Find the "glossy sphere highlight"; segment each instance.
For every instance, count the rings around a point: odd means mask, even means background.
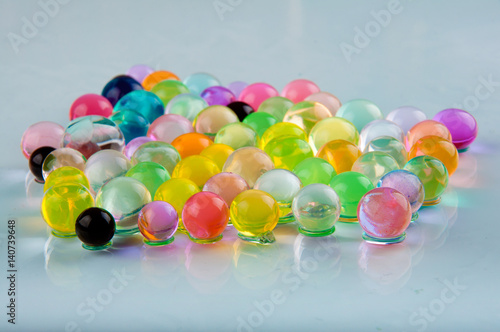
[[[42,168],[43,176],[46,179],[52,171],[61,167],[67,166],[71,166],[84,171],[86,162],[86,158],[79,151],[69,148],[58,148],[60,149],[53,150],[44,160]]]
[[[250,114],[254,112],[254,109],[249,105],[243,102],[239,101],[235,101],[230,103],[226,106],[229,108],[237,115],[239,120],[242,121]]]
[[[286,113],[294,104],[292,101],[287,98],[278,96],[276,97],[272,97],[265,100],[261,103],[257,111],[260,112],[264,112],[272,115],[280,121],[282,121]]]
[[[129,110],[122,110],[115,113],[109,118],[118,125],[125,139],[125,144],[126,144],[136,137],[145,136],[147,133],[150,124],[148,120],[144,116],[139,113],[135,111]]]
[[[199,96],[191,93],[186,94],[180,94],[171,99],[165,108],[165,114],[175,114],[180,115],[186,118],[192,122],[201,111],[209,106],[205,100]]]
[[[358,147],[354,144],[350,142],[343,140],[335,140],[327,143],[319,150],[316,156],[325,160],[329,162],[334,168],[336,173],[339,174],[343,172],[350,171],[355,161],[361,156],[361,152]]]
[[[194,127],[196,132],[204,134],[213,138],[219,130],[226,125],[230,123],[234,123],[239,122],[237,115],[230,109],[225,106],[215,105],[207,108],[200,112],[193,122]]]
[[[367,193],[360,201],[357,214],[360,226],[363,228],[364,232],[363,238],[369,242],[379,244],[388,244],[402,242],[406,236],[405,231],[409,226],[411,219],[411,210],[409,202],[404,195],[395,189],[383,187],[374,189]]]
[[[259,141],[257,133],[253,128],[246,124],[237,122],[229,124],[220,129],[215,138],[213,142],[227,145],[231,147],[235,150],[244,147],[254,147],[258,146]]]
[[[274,168],[274,164],[268,155],[263,151],[257,148],[251,147],[246,147],[234,151],[228,158],[222,170],[224,172],[231,172],[240,175],[248,184],[252,188],[259,177],[266,172]]]
[[[442,162],[438,159],[430,156],[420,156],[409,160],[404,169],[413,173],[421,180],[424,186],[425,197],[424,198],[424,206],[434,205],[439,203],[441,199],[440,197],[444,192],[448,184],[449,176],[446,168]]]
[[[413,146],[409,152],[408,158],[411,159],[417,156],[422,156],[426,155],[434,157],[440,160],[445,166],[450,176],[455,172],[458,166],[459,159],[459,155],[457,150],[455,146],[447,140],[437,136],[428,136],[418,140]]]
[[[216,143],[209,146],[202,151],[199,155],[206,157],[215,162],[216,165],[222,170],[223,166],[230,155],[234,152],[234,148],[224,144]]]
[[[235,197],[242,192],[250,189],[248,185],[244,179],[240,176],[234,173],[222,172],[211,177],[205,184],[202,191],[207,191],[212,192],[220,196],[225,201],[228,206],[230,206]]]
[[[44,192],[45,192],[52,187],[59,184],[80,184],[89,189],[90,185],[88,180],[83,171],[79,169],[69,166],[63,166],[65,167],[58,168],[53,171],[49,175],[46,179],[44,186]]]
[[[75,220],[81,213],[88,208],[93,207],[94,203],[93,197],[89,190],[82,185],[77,183],[73,184],[67,184],[56,185],[47,190],[42,198],[41,209],[42,216],[45,221],[52,229],[52,233],[58,237],[70,237],[75,236]]]
[[[283,119],[283,122],[288,122],[293,123],[297,125],[301,128],[308,134],[311,130],[318,122],[331,116],[331,114],[326,107],[321,104],[316,102],[305,101],[297,104],[293,106],[288,110]]]
[[[193,155],[198,155],[206,148],[213,144],[213,142],[208,136],[198,133],[189,133],[181,135],[172,141],[172,145],[180,154],[182,159],[186,158]]]
[[[139,213],[138,224],[139,229],[144,238],[144,242],[149,245],[156,246],[166,245],[174,241],[174,234],[178,227],[179,217],[174,207],[169,203],[162,201],[153,201],[144,206]]]
[[[336,116],[343,118],[351,122],[356,128],[359,133],[363,129],[365,125],[374,120],[383,119],[383,115],[379,107],[370,101],[362,99],[356,99],[347,102],[338,110]]]
[[[265,147],[271,140],[287,136],[296,137],[305,141],[307,141],[307,135],[303,129],[296,125],[292,123],[286,122],[280,122],[275,124],[270,127],[262,134],[260,142],[260,148],[264,149]]]
[[[400,168],[403,168],[408,160],[408,154],[406,149],[404,143],[392,137],[386,136],[381,136],[369,142],[362,153],[366,153],[374,151],[378,151],[383,152],[388,154],[392,157],[397,161]]]
[[[131,77],[135,79],[135,80],[139,82],[143,82],[144,78],[148,76],[150,74],[154,72],[154,69],[146,65],[140,64],[136,64],[138,65],[134,65],[127,70],[126,75]]]
[[[161,70],[152,73],[147,76],[143,79],[142,84],[145,90],[150,91],[151,91],[154,86],[161,82],[165,80],[177,80],[178,82],[179,78],[175,74],[169,71]]]
[[[181,82],[177,80],[165,80],[160,82],[153,86],[151,90],[152,93],[156,94],[163,103],[165,107],[171,99],[180,94],[189,93],[189,89]]]
[[[131,77],[124,75],[120,75],[112,79],[106,84],[101,93],[102,96],[109,100],[109,101],[113,107],[122,97],[131,92],[137,90],[144,90],[141,84]]]
[[[234,226],[238,231],[238,236],[243,240],[257,243],[266,244],[275,242],[275,238],[272,231],[277,225],[279,218],[279,206],[272,196],[260,190],[251,189],[240,193],[233,201],[230,208],[230,214],[231,220]]]
[[[56,149],[61,147],[61,141],[64,134],[64,128],[60,125],[56,123],[47,121],[42,121],[34,124],[27,128],[22,137],[21,144],[21,148],[24,156],[28,159],[32,152],[41,147],[45,146],[52,147]]]
[[[94,207],[90,207],[81,213],[76,220],[75,227],[76,234],[82,243],[83,241],[82,247],[89,250],[101,250],[111,246],[111,240],[114,235],[116,227],[115,221],[112,215],[106,210]]]
[[[444,124],[448,129],[452,137],[452,143],[455,145],[459,152],[465,151],[476,138],[478,133],[477,123],[474,117],[469,113],[464,110],[451,108],[443,110],[436,114],[432,119]]]
[[[307,142],[296,137],[284,136],[271,140],[266,146],[264,150],[274,163],[275,167],[291,170],[300,162],[307,158],[313,157],[314,155],[311,147]]]
[[[368,143],[377,138],[385,136],[393,137],[403,143],[405,142],[405,134],[400,126],[391,121],[382,119],[383,120],[376,120],[371,122],[364,127],[360,134],[359,145],[360,150],[364,150]]]
[[[145,185],[153,198],[155,194],[160,185],[171,178],[168,172],[164,167],[159,164],[152,162],[140,162],[128,170],[125,176],[136,179]]]
[[[339,99],[334,95],[330,93],[321,91],[313,94],[304,99],[307,101],[318,102],[320,103],[327,107],[333,117],[337,115],[336,114],[338,110],[342,105]]]
[[[381,178],[376,187],[385,187],[392,188],[402,193],[408,200],[410,204],[412,215],[412,220],[418,219],[418,209],[422,206],[425,195],[423,183],[421,181],[416,175],[406,170],[396,170],[388,173]]]
[[[327,185],[329,184],[333,176],[337,175],[336,174],[335,170],[331,164],[325,160],[317,157],[312,157],[303,160],[294,167],[293,173],[296,174],[301,181],[304,186],[311,185],[309,184],[319,183]]]
[[[298,228],[299,232],[307,236],[312,236],[314,237],[331,235],[335,230],[335,224],[338,220],[340,215],[341,206],[339,197],[333,189],[324,184],[317,183],[306,186],[300,190],[293,200],[292,207],[293,214],[299,226]]]
[[[104,209],[110,212],[114,217],[116,224],[116,234],[122,234],[126,235],[138,232],[138,213],[147,203],[151,202],[151,196],[147,188],[139,181],[135,179],[127,177],[119,177],[110,180],[100,189],[96,196],[96,206]]]
[[[445,125],[439,122],[432,120],[426,120],[417,124],[410,129],[407,135],[407,150],[410,150],[417,141],[422,138],[428,136],[437,136],[445,139],[452,142],[452,137],[449,131]]]
[[[315,154],[325,144],[331,141],[341,139],[350,142],[354,144],[358,144],[359,138],[359,133],[352,123],[342,118],[336,117],[331,117],[319,121],[311,130],[309,134],[309,142]]]
[[[29,161],[29,167],[31,172],[34,176],[36,181],[40,183],[44,183],[44,179],[42,169],[43,164],[46,158],[50,153],[54,151],[54,148],[50,147],[40,147],[33,152],[30,156]]]
[[[280,210],[280,222],[286,223],[287,222],[293,221],[291,206],[292,201],[302,187],[302,184],[299,178],[293,173],[284,169],[273,169],[263,174],[256,182],[253,189],[261,190],[271,195],[278,203]]]
[[[290,100],[294,103],[298,103],[303,101],[312,94],[320,92],[320,88],[313,82],[309,80],[303,79],[297,79],[288,83],[282,90],[281,95],[282,96]]]
[[[121,152],[125,145],[125,139],[119,127],[112,121],[106,118],[98,116],[84,116],[76,119],[70,122],[64,132],[62,142],[63,147],[72,148],[82,153],[87,159],[95,153],[101,150],[109,149]]]
[[[89,181],[92,191],[97,192],[108,180],[124,175],[132,166],[129,160],[122,154],[113,150],[103,150],[93,155],[86,164],[84,172]]]
[[[170,144],[163,142],[152,141],[142,144],[134,153],[131,159],[132,164],[135,165],[140,162],[144,162],[148,161],[155,162],[161,165],[171,174],[177,164],[181,159],[180,155],[176,149]]]
[[[279,96],[279,92],[275,88],[268,84],[264,83],[255,83],[249,85],[243,89],[238,98],[239,101],[242,101],[250,105],[254,110],[258,109],[261,103],[265,100],[269,98]]]
[[[416,124],[423,121],[427,119],[427,117],[425,113],[419,109],[415,107],[409,106],[402,106],[392,111],[387,115],[386,119],[395,123],[400,126],[405,134]]]
[[[153,141],[152,139],[146,136],[141,136],[133,139],[125,146],[123,153],[127,158],[131,159],[136,150],[143,144],[149,142]]]
[[[142,90],[137,90],[129,93],[120,99],[114,107],[114,111],[116,112],[124,110],[134,111],[140,114],[146,118],[149,123],[151,123],[159,117],[164,114],[164,107],[162,101],[153,93],[148,91]]]
[[[329,186],[339,195],[341,206],[340,220],[346,222],[352,222],[357,221],[357,209],[359,201],[366,193],[374,188],[374,186],[368,177],[360,173],[350,171],[339,174],[331,179]]]
[[[189,89],[193,94],[199,95],[207,88],[213,86],[220,86],[221,84],[219,80],[211,74],[201,72],[192,74],[185,78],[183,82]]]
[[[248,125],[256,131],[259,137],[263,135],[265,131],[273,125],[279,122],[275,117],[270,114],[266,113],[259,112],[255,112],[246,117],[242,122]]]
[[[200,95],[210,106],[215,105],[221,105],[226,106],[231,103],[235,101],[236,99],[233,93],[228,88],[221,86],[214,86],[204,89]]]
[[[222,233],[225,229],[228,223],[229,217],[229,208],[223,199],[217,194],[210,192],[200,192],[189,198],[184,207],[182,213],[182,217],[183,223],[191,238],[194,242],[201,243],[211,243],[222,239]]]
[[[201,189],[209,178],[220,172],[219,167],[211,160],[205,157],[197,155],[194,155],[181,160],[176,166],[172,174],[172,178],[186,178],[191,180],[198,185]]]
[[[147,132],[147,136],[156,141],[160,141],[170,143],[176,138],[183,134],[194,132],[193,126],[189,120],[179,115],[173,114],[166,114],[161,116],[154,121],[149,128]]]
[[[383,152],[375,151],[373,152],[369,152],[360,156],[352,166],[351,170],[366,175],[372,182],[376,186],[381,177],[391,171],[399,169],[399,165],[393,157]]]
[[[69,115],[69,119],[72,120],[79,117],[91,115],[95,115],[99,116],[108,117],[113,113],[113,107],[108,99],[100,95],[94,94],[86,94],[77,98],[72,104],[70,108]]]

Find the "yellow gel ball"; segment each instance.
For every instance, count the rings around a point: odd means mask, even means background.
[[[323,105],[317,102],[303,101],[291,107],[286,113],[283,119],[283,122],[288,122],[296,124],[300,127],[308,134],[313,127],[317,123],[321,120],[332,116],[329,110]]]
[[[321,147],[316,156],[325,160],[329,162],[334,168],[337,174],[348,171],[351,171],[351,169],[356,160],[360,157],[362,153],[356,145],[348,141],[344,140],[334,140],[327,143]]]
[[[307,136],[304,130],[295,124],[287,122],[281,122],[273,125],[267,129],[261,137],[260,146],[261,149],[264,149],[267,144],[272,140],[276,138],[287,136],[291,136],[299,138],[307,142]]]
[[[197,185],[202,188],[208,179],[217,174],[220,173],[220,169],[215,162],[206,157],[199,155],[195,155],[186,158],[182,160],[178,163],[174,169],[172,174],[172,178],[185,178],[193,181]]]
[[[233,148],[227,145],[219,143],[214,144],[209,146],[202,151],[199,155],[206,157],[211,160],[214,161],[217,166],[221,169],[223,168],[224,164],[229,156],[234,152]]]
[[[313,149],[314,153],[315,153],[325,144],[333,140],[342,139],[357,145],[359,140],[359,134],[355,126],[347,120],[339,117],[330,117],[332,118],[327,118],[320,121],[312,128],[309,134],[309,143]]]
[[[52,187],[59,184],[67,184],[78,183],[84,185],[87,189],[91,188],[89,182],[83,171],[77,168],[70,166],[64,166],[56,169],[50,173],[45,181],[43,190],[45,192]]]
[[[311,146],[306,141],[296,137],[290,136],[275,138],[267,144],[264,150],[269,156],[273,162],[276,168],[282,168],[291,171],[297,164],[306,159],[314,156]]]

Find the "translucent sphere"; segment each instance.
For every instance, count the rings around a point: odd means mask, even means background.
[[[334,168],[336,173],[339,174],[343,172],[350,171],[355,161],[361,156],[361,152],[358,147],[354,144],[348,141],[342,140],[335,140],[327,143],[321,147],[316,156],[325,160],[329,162]]]
[[[261,190],[271,195],[278,203],[280,210],[280,216],[279,223],[285,223],[294,221],[291,207],[292,201],[302,187],[302,184],[299,178],[293,173],[284,169],[273,169],[265,173],[257,179],[253,189]]]
[[[113,107],[109,101],[109,100],[102,96],[97,94],[86,94],[77,98],[72,104],[70,108],[69,115],[69,119],[72,120],[79,117],[93,115],[108,117],[113,113]]]
[[[221,172],[220,171],[219,167],[211,160],[205,157],[198,155],[194,155],[181,160],[176,166],[172,173],[172,178],[186,178],[191,180],[198,185],[201,190],[207,181],[209,179],[216,174]]]
[[[333,176],[337,175],[336,174],[335,170],[331,164],[325,160],[317,157],[312,157],[303,160],[294,167],[293,171],[299,178],[304,186],[317,183],[321,183],[327,185],[329,184]]]
[[[359,148],[363,151],[369,142],[379,137],[386,136],[393,137],[403,143],[405,142],[405,134],[401,127],[393,122],[387,120],[381,119],[383,120],[375,120],[367,124],[362,130],[359,137]]]
[[[154,72],[154,69],[149,66],[142,64],[136,64],[138,65],[134,65],[127,70],[126,75],[131,77],[135,79],[135,80],[139,82],[143,82],[144,78],[150,74]]]
[[[293,106],[288,110],[283,119],[283,122],[288,122],[296,124],[300,127],[308,134],[315,125],[320,121],[327,118],[332,117],[328,109],[323,105],[317,102],[303,101]]]
[[[201,155],[210,159],[215,162],[218,167],[222,169],[225,163],[228,158],[235,150],[231,147],[224,144],[216,143],[209,146],[203,150],[200,154]]]
[[[199,95],[207,102],[209,106],[216,105],[221,105],[226,106],[236,100],[236,98],[232,91],[225,87],[221,86],[211,86],[202,91],[203,92]]]
[[[137,90],[144,90],[141,84],[131,77],[124,75],[119,75],[110,80],[104,87],[101,93],[102,96],[108,99],[110,103],[114,106],[122,97],[131,92]]]
[[[233,201],[230,208],[230,215],[232,223],[238,232],[238,236],[245,241],[266,244],[275,242],[275,238],[272,231],[276,226],[278,222],[280,213],[278,204],[270,194],[259,190],[252,189],[240,193]]]
[[[155,194],[160,185],[171,178],[168,172],[164,167],[159,164],[152,162],[147,161],[145,162],[141,162],[137,164],[128,170],[125,176],[133,178],[139,181],[144,184],[150,193],[153,198]]]
[[[367,144],[363,152],[364,153],[375,151],[383,152],[388,154],[396,160],[400,168],[403,168],[408,160],[408,154],[406,149],[404,143],[392,137],[386,136],[382,136],[374,139]]]
[[[144,78],[142,82],[142,85],[146,91],[151,91],[154,86],[161,82],[165,80],[179,80],[179,78],[173,73],[169,71],[161,70],[157,71],[155,71],[151,73]]]
[[[465,110],[450,108],[438,112],[432,119],[444,124],[448,129],[452,137],[452,141],[460,153],[461,152],[466,151],[471,143],[476,139],[478,132],[477,122],[473,116]]]
[[[92,195],[89,190],[84,185],[77,183],[64,183],[55,185],[48,189],[44,194],[41,205],[41,213],[44,220],[52,229],[52,234],[58,237],[72,237],[76,235],[75,230],[75,222],[78,216],[85,210],[94,206],[94,200]]]
[[[168,104],[171,99],[180,94],[184,94],[190,92],[188,88],[181,82],[177,80],[172,80],[164,80],[160,82],[153,86],[151,90],[152,93],[156,94],[163,103],[164,107]]]
[[[262,112],[255,112],[248,115],[242,122],[248,125],[256,131],[259,137],[263,135],[265,131],[273,125],[279,122],[277,118],[270,114]]]
[[[252,188],[259,177],[266,172],[274,168],[274,164],[268,155],[263,151],[254,147],[244,147],[246,148],[241,148],[235,151],[229,156],[224,165],[222,171],[235,173],[241,176],[248,184]]]
[[[116,123],[122,132],[125,139],[126,144],[136,137],[144,136],[147,134],[150,123],[144,116],[139,113],[135,111],[129,110],[122,110],[112,114],[109,119]]]
[[[357,172],[349,171],[350,172],[345,172],[333,177],[329,184],[329,185],[339,196],[341,204],[340,221],[347,222],[353,222],[357,221],[357,212],[358,204],[362,197],[370,190],[374,189],[374,185],[369,178],[362,174]]]
[[[411,210],[409,202],[402,193],[394,189],[385,187],[373,189],[364,196],[359,203],[358,212],[357,214],[360,226],[364,229],[363,239],[368,242],[376,244],[391,244],[400,242],[404,240],[406,236],[405,231],[409,226],[411,219]]]
[[[42,166],[42,170],[43,178],[46,180],[50,173],[57,169],[61,167],[68,166],[74,167],[78,169],[83,171],[85,169],[86,159],[79,151],[69,148],[60,148],[51,152],[45,159]]]
[[[234,81],[230,83],[229,83],[227,87],[231,90],[236,97],[240,97],[239,96],[245,87],[249,86],[248,85],[246,82],[240,81]]]
[[[423,121],[427,119],[427,117],[425,113],[419,109],[415,107],[409,106],[404,106],[397,108],[390,112],[386,117],[387,120],[392,121],[400,126],[405,134],[416,124]]]
[[[121,152],[125,145],[125,139],[117,124],[106,118],[99,116],[84,116],[76,119],[70,122],[64,131],[62,143],[63,147],[72,148],[82,153],[87,159],[92,155],[100,150],[109,149]]]
[[[305,141],[307,141],[307,136],[304,130],[298,126],[292,123],[286,122],[280,122],[275,124],[270,127],[262,134],[260,142],[260,148],[264,149],[265,147],[271,140],[287,136],[296,137]]]
[[[191,93],[185,94],[180,94],[171,99],[169,103],[165,106],[165,114],[175,114],[180,115],[186,118],[192,122],[201,111],[209,106],[205,100],[199,96]]]
[[[282,121],[286,113],[294,104],[292,101],[285,97],[275,96],[277,97],[272,97],[265,100],[261,103],[257,111],[258,112],[264,112],[272,115],[280,121]]]
[[[69,166],[65,166],[56,169],[52,172],[50,174],[45,180],[43,191],[45,192],[52,187],[56,185],[63,184],[73,184],[77,183],[82,185],[89,189],[90,185],[88,180],[83,171],[74,167]]]
[[[235,197],[242,192],[250,189],[246,181],[240,176],[234,173],[222,172],[211,177],[205,184],[202,191],[207,191],[212,192],[218,195],[223,198],[227,205],[230,206]]]
[[[208,136],[198,133],[193,133],[182,134],[172,141],[172,145],[180,154],[181,158],[185,158],[194,155],[199,155],[202,151],[214,143]]]
[[[244,123],[236,122],[238,123],[232,123],[225,126],[219,130],[215,137],[214,142],[227,145],[236,150],[243,147],[254,147],[258,146],[259,140],[257,133],[253,128],[248,125]]]
[[[213,86],[220,86],[221,84],[219,80],[211,74],[201,72],[192,74],[185,78],[183,82],[189,89],[193,94],[199,95],[207,88]]]
[[[183,223],[189,235],[190,239],[197,243],[212,243],[220,240],[229,220],[229,208],[223,199],[217,194],[210,192],[199,192],[187,200],[182,212],[182,217]]]
[[[391,171],[399,169],[399,165],[395,159],[386,153],[378,151],[372,151],[374,152],[369,152],[360,156],[352,166],[351,170],[366,175],[372,182],[374,186],[377,184],[381,177]]]
[[[129,177],[117,177],[106,183],[99,191],[96,196],[96,206],[104,209],[113,215],[116,223],[116,234],[128,235],[138,232],[138,216],[141,209],[147,204],[151,202],[151,195],[146,186],[139,181]]]
[[[149,245],[156,246],[160,246],[170,244],[174,239],[174,234],[178,227],[179,218],[177,212],[171,204],[161,201],[153,201],[144,206],[139,213],[138,220],[138,226],[140,231],[144,238],[144,242]]]
[[[338,110],[342,105],[339,99],[334,95],[330,93],[321,91],[316,93],[315,93],[305,98],[305,101],[318,102],[322,104],[326,107],[327,107],[330,112],[332,116],[336,116],[336,114]]]
[[[309,142],[315,154],[325,144],[331,141],[340,139],[348,141],[354,144],[358,144],[359,138],[359,133],[352,123],[342,118],[336,117],[331,117],[319,121],[311,130],[309,134]]]
[[[379,107],[370,101],[362,99],[354,99],[342,105],[337,112],[336,116],[349,120],[356,128],[359,133],[363,129],[365,125],[374,120],[383,119],[383,115]]]
[[[149,142],[153,141],[152,139],[146,136],[141,136],[133,139],[129,142],[127,144],[124,149],[123,153],[127,158],[131,159],[136,150],[143,144]]]
[[[340,215],[341,206],[339,197],[335,191],[327,185],[319,183],[315,183],[306,186],[300,190],[293,200],[292,206],[293,214],[299,226],[298,228],[299,232],[307,236],[317,237],[331,235],[335,230],[335,224],[338,220]]]
[[[279,92],[275,88],[270,85],[266,83],[253,83],[244,88],[241,92],[238,98],[239,101],[242,101],[248,104],[255,110],[257,110],[262,102],[267,99],[273,97],[279,96]]]
[[[147,132],[147,136],[156,141],[162,141],[168,143],[170,143],[176,138],[183,134],[187,133],[194,132],[193,126],[189,120],[184,117],[180,115],[174,114],[165,114],[156,119],[150,126]]]
[[[140,114],[146,118],[149,123],[151,123],[159,117],[164,114],[164,107],[162,101],[153,93],[148,91],[142,90],[137,90],[129,93],[122,97],[117,103],[114,107],[114,111],[116,112],[124,110],[134,111]]]
[[[181,159],[180,155],[176,149],[171,145],[167,143],[163,142],[152,141],[143,144],[136,150],[132,156],[131,161],[134,166],[140,162],[144,162],[148,161],[155,162],[161,165],[171,174],[177,164]]]
[[[300,162],[307,158],[313,157],[314,155],[311,147],[306,141],[296,137],[290,136],[285,136],[283,137],[279,137],[272,140],[267,144],[264,150],[273,162],[276,168],[282,168],[291,171]]]
[[[408,158],[411,159],[417,156],[422,156],[426,155],[434,157],[440,160],[444,164],[447,170],[450,177],[456,170],[458,166],[459,159],[459,155],[457,150],[454,144],[447,140],[443,138],[436,136],[427,136],[420,139],[414,143],[411,149],[408,154]]]
[[[418,211],[423,203],[425,195],[424,187],[422,181],[414,174],[406,170],[395,170],[388,173],[381,178],[376,187],[386,187],[395,189],[402,193],[408,200],[410,204],[412,215],[412,220],[416,220],[418,217]]]
[[[64,134],[64,128],[60,125],[56,123],[47,121],[41,121],[43,122],[38,122],[32,125],[26,129],[22,137],[21,144],[21,148],[24,156],[28,159],[33,151],[41,147],[45,146],[52,147],[56,149],[61,147],[61,141]]]
[[[439,122],[432,120],[425,120],[418,123],[409,130],[407,134],[407,142],[406,146],[408,151],[412,148],[415,143],[420,139],[427,136],[437,136],[445,139],[452,142],[452,137],[449,131],[445,125]]]
[[[204,134],[213,138],[219,130],[226,125],[230,123],[234,123],[239,122],[238,116],[229,108],[225,106],[217,105],[209,106],[198,114],[193,123],[196,132]]]
[[[286,97],[294,103],[298,103],[303,101],[312,94],[317,93],[321,91],[319,87],[313,82],[309,80],[305,79],[297,79],[288,83],[283,89],[280,96]]]
[[[438,204],[441,200],[441,196],[447,188],[449,178],[447,169],[443,163],[437,158],[429,156],[419,156],[409,160],[404,169],[413,173],[421,180],[424,186],[425,197],[423,205],[426,206]]]
[[[124,155],[117,151],[111,150],[103,150],[96,153],[90,157],[85,166],[85,174],[89,181],[92,191],[97,192],[108,180],[124,175],[131,167],[131,163]]]

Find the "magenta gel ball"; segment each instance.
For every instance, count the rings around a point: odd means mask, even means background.
[[[133,139],[128,143],[126,145],[123,152],[125,156],[129,159],[131,159],[131,158],[134,153],[142,144],[153,141],[150,137],[145,136],[141,136]]]
[[[236,98],[232,91],[225,87],[221,86],[213,86],[205,89],[200,95],[206,101],[209,106],[216,105],[221,105],[226,106],[236,100]]]
[[[170,243],[174,240],[174,234],[178,227],[179,218],[175,208],[169,203],[162,201],[153,201],[144,206],[139,213],[138,224],[139,229],[144,238],[144,242],[149,245],[156,246],[166,245]]]
[[[56,123],[48,121],[41,121],[43,122],[38,122],[28,127],[25,131],[22,137],[21,142],[21,148],[24,156],[28,159],[33,151],[41,147],[45,146],[52,147],[55,149],[62,147],[62,140],[64,133],[65,129],[60,125]]]
[[[476,139],[478,132],[477,122],[473,116],[465,110],[451,108],[440,111],[432,119],[445,125],[451,133],[453,143],[459,152],[463,152],[467,150],[471,143]]]
[[[70,108],[69,115],[70,120],[74,120],[76,118],[91,115],[96,115],[105,117],[109,117],[113,112],[113,107],[107,98],[100,95],[94,94],[86,94],[77,98],[73,103]]]
[[[284,87],[281,93],[281,96],[287,98],[296,104],[303,101],[312,94],[317,93],[321,91],[319,87],[313,82],[309,80],[303,79],[298,79],[290,82]]]
[[[171,143],[174,139],[183,134],[194,132],[193,124],[186,118],[180,115],[174,114],[166,114],[157,118],[150,126],[146,135],[153,140],[158,141],[162,141],[167,143]]]
[[[236,81],[229,83],[227,87],[237,98],[240,95],[244,88],[245,88],[249,85],[245,82],[241,81]]]
[[[262,102],[270,97],[274,97],[279,96],[279,92],[275,88],[270,85],[266,83],[255,83],[249,85],[242,90],[238,98],[239,101],[242,101],[248,104],[255,110],[257,110]]]
[[[411,208],[408,199],[400,192],[392,188],[385,187],[381,187],[371,190],[363,196],[358,205],[357,214],[360,226],[364,229],[363,239],[368,242],[378,244],[388,244],[397,243],[403,241],[406,236],[405,231],[408,227],[411,221]]]
[[[155,71],[154,69],[146,65],[140,64],[138,64],[131,67],[127,70],[126,75],[131,77],[135,79],[135,80],[139,82],[143,82],[144,78]]]

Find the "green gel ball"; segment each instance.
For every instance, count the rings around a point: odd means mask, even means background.
[[[255,112],[248,115],[242,122],[246,124],[253,128],[257,133],[261,137],[268,128],[280,121],[277,118],[270,114],[263,112]]]
[[[308,143],[300,138],[290,136],[286,136],[274,139],[267,144],[264,150],[273,162],[276,168],[282,168],[291,171],[300,162],[307,158],[314,157],[312,149]]]
[[[159,186],[166,181],[170,179],[170,175],[166,169],[161,165],[154,162],[147,161],[145,162],[140,162],[134,166],[127,172],[125,176],[133,178],[139,181],[144,184],[150,193],[153,198]]]
[[[301,161],[294,167],[293,171],[300,179],[304,186],[311,184],[318,183],[328,185],[333,177],[337,175],[332,165],[325,160],[321,158],[315,157],[311,157]]]
[[[163,103],[164,107],[168,104],[171,99],[180,94],[188,93],[190,92],[186,85],[179,81],[175,80],[165,80],[160,82],[153,86],[151,92],[157,95]]]
[[[292,101],[284,97],[277,96],[273,97],[267,99],[262,102],[257,111],[258,112],[264,112],[272,115],[277,118],[281,123],[286,113],[294,104]]]
[[[370,122],[374,120],[383,119],[383,115],[379,107],[372,102],[367,100],[361,99],[355,99],[343,104],[337,112],[336,116],[343,118],[351,122],[356,128],[359,132]]]
[[[252,127],[247,124],[238,122],[225,125],[224,127],[220,129],[215,137],[214,142],[223,144],[227,145],[236,150],[242,147],[257,147],[259,144],[259,139],[256,131]]]
[[[357,221],[357,210],[358,204],[362,197],[370,190],[374,189],[374,185],[368,177],[360,173],[352,171],[344,172],[333,177],[329,184],[329,185],[338,195],[340,199],[341,205],[340,221],[349,222],[353,222]]]
[[[426,156],[420,156],[410,159],[404,167],[404,169],[413,173],[422,181],[424,188],[425,196],[423,205],[426,206],[434,205],[439,203],[442,195],[447,187],[449,178],[447,169],[441,161],[437,158],[425,155]]]

